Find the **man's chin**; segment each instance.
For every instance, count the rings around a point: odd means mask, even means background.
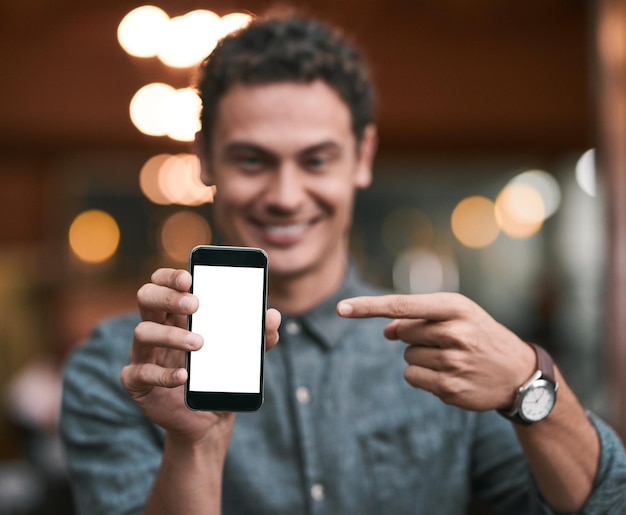
[[[285,280],[297,278],[307,274],[315,267],[311,263],[308,264],[297,260],[288,256],[277,256],[275,252],[268,252],[269,270],[269,276],[274,279]]]

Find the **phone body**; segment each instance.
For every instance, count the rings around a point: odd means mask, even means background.
[[[263,377],[265,346],[265,314],[267,306],[267,255],[262,249],[245,247],[211,246],[196,246],[190,253],[190,271],[193,277],[191,292],[199,298],[199,307],[197,312],[188,317],[188,329],[203,336],[204,343],[201,349],[187,353],[186,365],[188,377],[185,387],[185,403],[191,410],[222,411],[254,411],[259,409],[263,402]]]

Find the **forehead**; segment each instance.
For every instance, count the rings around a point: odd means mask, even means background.
[[[327,140],[352,142],[354,138],[352,131],[351,114],[346,104],[335,90],[322,81],[315,81],[311,83],[297,83],[291,82],[251,85],[236,84],[229,89],[219,102],[214,129],[214,143],[218,145],[236,141],[249,141],[269,147],[284,147],[306,145]]]

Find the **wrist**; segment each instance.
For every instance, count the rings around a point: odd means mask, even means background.
[[[222,481],[228,438],[212,438],[190,439],[168,432],[165,436],[161,466],[151,495],[146,507],[145,514],[187,513],[219,514],[221,510]],[[210,427],[207,432],[215,434]]]
[[[173,451],[180,456],[185,456],[190,459],[206,457],[211,457],[216,458],[220,456],[225,456],[229,443],[235,418],[233,414],[229,414],[211,426],[203,426],[199,435],[171,431],[167,431],[165,435],[164,446],[165,450],[169,450]]]
[[[545,419],[552,411],[556,402],[556,395],[559,385],[555,377],[555,367],[551,357],[543,348],[535,344],[530,344],[536,353],[536,370],[532,377],[516,389],[512,408],[497,411],[504,417],[518,424],[525,425],[530,425]]]

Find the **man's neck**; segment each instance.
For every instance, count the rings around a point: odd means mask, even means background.
[[[327,266],[320,270],[310,271],[297,276],[269,276],[269,284],[268,301],[270,305],[285,314],[298,315],[310,310],[319,304],[335,292],[340,285],[346,272],[347,264],[347,258],[337,266]]]

